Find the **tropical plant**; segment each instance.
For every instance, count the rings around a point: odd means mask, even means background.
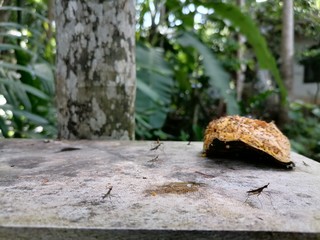
[[[172,70],[164,60],[162,48],[152,48],[141,44],[137,44],[136,52],[137,60],[137,81],[136,108],[136,120],[137,124],[136,129],[136,133],[138,137],[143,139],[155,136],[163,138],[167,138],[165,134],[159,130],[164,125],[171,101],[172,89],[173,87]]]
[[[212,7],[215,11],[215,13],[224,18],[230,20],[234,27],[238,28],[240,33],[244,35],[249,43],[252,47],[256,56],[260,68],[263,69],[269,70],[272,74],[277,85],[279,90],[279,94],[282,104],[286,104],[287,98],[287,91],[281,78],[275,59],[271,53],[263,36],[261,35],[260,30],[252,19],[252,18],[245,14],[240,11],[236,6],[220,3],[210,3],[205,6]]]
[[[180,44],[184,46],[193,46],[197,51],[203,57],[203,61],[204,72],[209,78],[208,82],[212,88],[217,89],[221,95],[222,98],[225,99],[227,107],[227,114],[240,114],[239,106],[234,95],[234,92],[231,92],[229,84],[230,82],[229,76],[223,68],[221,64],[216,58],[212,52],[206,45],[199,41],[196,35],[185,32],[177,39]]]
[[[28,8],[24,8],[9,6],[0,7],[0,12],[5,11],[10,12],[10,17],[4,22],[0,22],[0,37],[1,35],[0,50],[1,54],[0,59],[0,134],[5,137],[51,137],[55,136],[55,119],[53,103],[54,89],[54,81],[52,64],[54,57],[53,51],[52,39],[47,39],[46,32],[46,28],[49,24],[46,18]]]
[[[163,48],[165,58],[173,69],[174,88],[171,97],[171,107],[164,125],[162,128],[163,132],[171,133],[167,136],[176,139],[188,139],[200,140],[205,126],[210,119],[225,114],[240,114],[240,108],[234,94],[235,82],[232,75],[239,67],[239,62],[234,60],[238,46],[235,40],[236,33],[241,32],[247,39],[254,53],[260,68],[268,70],[272,73],[278,88],[271,92],[271,94],[279,93],[281,101],[285,105],[287,92],[280,77],[276,62],[269,50],[266,43],[259,30],[248,14],[241,12],[237,6],[222,2],[209,3],[205,1],[178,1],[180,0],[158,2],[150,1],[139,2],[138,15],[138,29],[137,38],[139,42],[147,43],[154,47]],[[252,57],[247,60],[247,64],[256,60]],[[153,87],[154,92],[158,92],[157,88]],[[179,124],[179,129],[172,127]]]
[[[290,104],[290,108],[289,115],[291,121],[290,126],[285,127],[285,134],[289,137],[293,150],[297,152],[320,162],[320,130],[319,126],[320,118],[320,110],[319,106],[313,104],[307,103],[300,101],[295,101]]]

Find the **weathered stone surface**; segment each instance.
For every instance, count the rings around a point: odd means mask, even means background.
[[[320,164],[293,152],[292,159],[297,167],[290,171],[270,165],[257,163],[254,159],[236,160],[208,159],[201,156],[202,142],[164,142],[156,150],[150,150],[158,145],[153,142],[101,141],[55,141],[27,140],[6,140],[0,142],[0,239],[23,239],[27,238],[48,239],[84,239],[136,239],[165,238],[178,239],[223,238],[261,238],[265,239],[284,238],[320,238]],[[247,196],[247,191],[264,186],[270,182],[270,186],[259,195]],[[112,185],[111,194],[102,199]]]

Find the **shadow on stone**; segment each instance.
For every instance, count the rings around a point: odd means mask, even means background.
[[[212,146],[206,152],[206,156],[211,159],[215,160],[215,163],[225,165],[230,168],[234,167],[232,166],[247,167],[253,166],[251,167],[281,169],[292,170],[294,166],[295,166],[293,162],[285,163],[286,162],[281,162],[264,152],[256,149],[244,143],[239,141],[235,141],[226,143],[219,141],[213,141]]]

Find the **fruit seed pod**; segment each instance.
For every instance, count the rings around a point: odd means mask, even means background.
[[[294,167],[294,163],[290,160],[290,143],[287,137],[283,135],[273,122],[269,123],[263,121],[235,115],[236,116],[230,116],[222,117],[216,120],[211,121],[208,125],[205,132],[203,150],[206,156],[210,157],[229,158],[242,157],[244,156],[270,160],[274,160],[279,163],[286,166],[288,169]]]

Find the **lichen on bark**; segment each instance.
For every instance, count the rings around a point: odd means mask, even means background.
[[[58,120],[58,137],[68,139],[134,139],[134,117],[135,83],[135,4],[134,0],[100,1],[95,0],[85,1],[78,0],[72,1],[56,1],[57,45],[57,71],[56,75]]]

